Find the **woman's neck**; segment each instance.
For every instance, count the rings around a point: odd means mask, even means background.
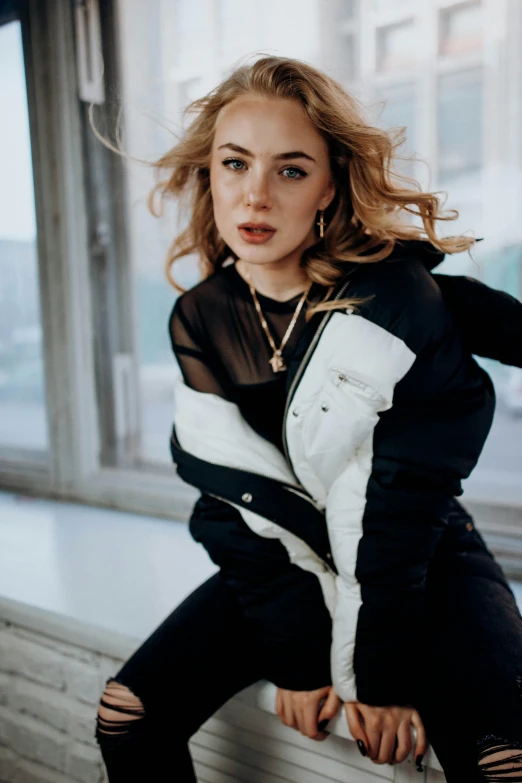
[[[305,271],[299,265],[254,264],[238,259],[236,263],[236,268],[239,273],[247,282],[251,282],[255,289],[261,294],[278,301],[286,301],[303,292],[308,286],[310,281]]]

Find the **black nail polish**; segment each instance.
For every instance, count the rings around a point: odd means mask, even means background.
[[[357,744],[360,752],[362,756],[366,756],[367,754],[367,750],[365,744],[361,741],[363,740],[357,740]]]
[[[418,772],[422,773],[424,770],[422,766],[423,755],[420,754],[416,757],[415,762],[417,769]]]
[[[329,720],[328,719],[324,719],[318,723],[318,729],[320,732],[324,731],[329,722]]]

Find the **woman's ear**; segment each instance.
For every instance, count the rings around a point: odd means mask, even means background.
[[[330,205],[334,198],[336,190],[334,181],[330,179],[327,189],[323,195],[323,196],[318,207],[319,210],[324,210]]]

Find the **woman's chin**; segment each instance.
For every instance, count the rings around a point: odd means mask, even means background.
[[[292,256],[295,251],[292,249],[278,248],[277,251],[274,247],[269,248],[266,246],[250,246],[245,243],[240,247],[236,244],[233,248],[233,250],[239,258],[245,262],[255,264],[272,264],[283,260]]]
[[[261,264],[274,262],[280,260],[282,254],[280,253],[262,246],[250,246],[245,243],[240,247],[236,245],[233,249],[237,256],[244,261],[248,263]]]

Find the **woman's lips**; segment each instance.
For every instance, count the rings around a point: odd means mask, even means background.
[[[269,241],[275,233],[275,230],[263,230],[255,231],[244,228],[238,228],[239,233],[242,239],[249,243],[254,244],[263,244]]]

